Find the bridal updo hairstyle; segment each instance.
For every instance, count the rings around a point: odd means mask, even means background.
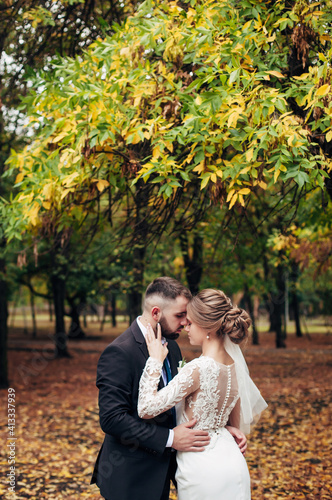
[[[208,332],[216,332],[217,336],[223,337],[227,334],[233,343],[239,344],[248,337],[248,330],[251,324],[251,319],[246,311],[237,307],[233,307],[231,300],[221,290],[205,289],[192,298],[187,307],[187,310],[191,318],[199,327],[204,329]]]

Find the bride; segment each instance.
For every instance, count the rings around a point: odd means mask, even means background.
[[[138,407],[139,417],[146,419],[153,418],[176,405],[177,422],[181,424],[194,418],[198,419],[195,428],[208,431],[212,440],[202,453],[188,452],[177,452],[177,468],[176,477],[179,500],[250,500],[250,478],[246,462],[234,439],[225,427],[227,424],[239,428],[247,434],[267,405],[250,377],[247,366],[238,344],[247,338],[251,321],[245,310],[233,307],[230,299],[220,290],[206,289],[197,294],[188,304],[186,329],[191,345],[199,345],[202,349],[202,356],[184,365],[166,387],[157,391],[164,361],[168,353],[167,344],[161,343],[161,330],[158,324],[157,337],[149,325],[146,340],[150,356],[147,361],[140,381]]]

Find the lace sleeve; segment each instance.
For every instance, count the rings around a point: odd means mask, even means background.
[[[139,387],[138,414],[140,418],[152,418],[170,409],[187,396],[196,390],[199,384],[199,374],[194,362],[188,363],[183,367],[178,375],[171,380],[167,386],[158,391],[157,389],[162,370],[162,363],[155,359],[150,357],[147,361],[142,375],[140,381]]]

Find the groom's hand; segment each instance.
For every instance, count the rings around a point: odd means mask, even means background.
[[[244,433],[235,427],[230,426],[226,426],[226,428],[230,433],[233,437],[238,445],[243,455],[245,455],[247,448],[247,439]]]
[[[188,422],[177,426],[173,429],[174,433],[174,438],[172,446],[175,449],[179,451],[186,451],[197,452],[204,451],[205,447],[209,444],[210,438],[208,432],[202,430],[194,429],[192,428],[198,420],[194,419]]]

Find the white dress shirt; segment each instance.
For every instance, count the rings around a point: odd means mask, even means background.
[[[168,439],[166,444],[166,448],[167,447],[171,448],[174,440],[174,433],[173,429],[169,429],[169,434]],[[144,337],[144,339],[147,333],[147,329],[142,323],[140,320],[141,316],[137,318],[137,323]],[[166,372],[164,366],[162,370],[162,376],[165,387],[167,384],[167,377]],[[162,337],[162,343],[166,342],[166,338]],[[168,362],[167,358],[165,362]]]

